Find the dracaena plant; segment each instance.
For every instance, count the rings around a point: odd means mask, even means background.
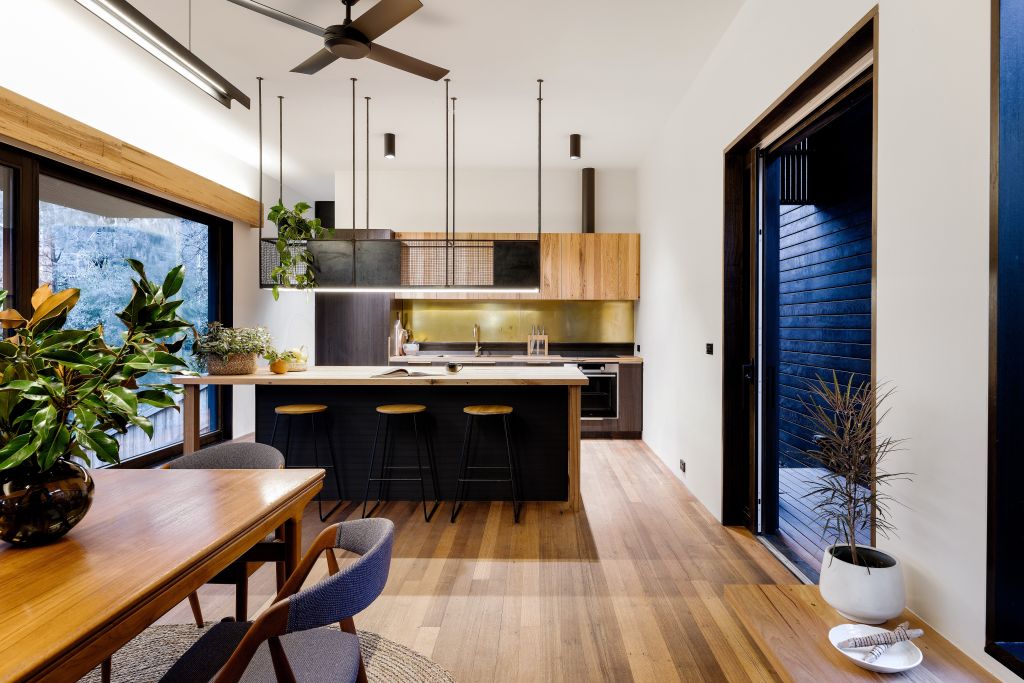
[[[49,286],[40,287],[32,296],[33,313],[28,319],[11,309],[0,312],[0,325],[14,333],[0,343],[0,472],[21,466],[46,471],[58,460],[76,457],[88,462],[90,453],[105,463],[119,463],[119,445],[113,434],[124,434],[134,424],[152,438],[153,424],[138,411],[141,403],[161,408],[177,408],[173,396],[181,388],[169,383],[142,383],[148,373],[181,373],[187,365],[179,355],[190,324],[177,313],[183,301],[175,298],[184,281],[184,266],[173,267],[161,283],[149,280],[140,261],[127,260],[138,275],[130,301],[118,315],[126,328],[119,346],[109,346],[104,339],[102,326],[83,330],[63,328],[69,313],[79,300],[80,290],[70,288],[53,294]],[[7,293],[0,291],[0,305]]]
[[[321,239],[325,234],[334,234],[334,229],[323,226],[319,218],[308,219],[303,215],[312,207],[306,202],[298,202],[293,209],[288,209],[280,201],[269,210],[268,219],[278,226],[278,234],[276,245],[279,261],[278,267],[273,268],[270,275],[273,282],[273,297],[277,301],[280,285],[300,289],[307,289],[316,286],[316,274],[311,253],[304,243],[311,239]]]
[[[890,518],[892,499],[884,489],[896,478],[907,479],[908,474],[886,472],[883,464],[888,455],[899,449],[904,440],[880,435],[876,432],[888,413],[887,402],[895,390],[889,386],[880,388],[868,381],[854,385],[852,375],[844,385],[833,371],[831,380],[821,378],[809,383],[809,397],[802,399],[805,414],[814,433],[814,445],[801,451],[824,466],[825,472],[806,496],[815,502],[815,510],[823,524],[823,534],[833,537],[835,544],[849,546],[852,564],[866,566],[870,560],[858,552],[857,531],[870,531],[873,520],[877,533],[886,538],[895,530]]]

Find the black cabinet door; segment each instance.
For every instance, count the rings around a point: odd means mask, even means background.
[[[315,295],[315,365],[388,365],[388,336],[392,320],[393,295],[389,293],[319,293]]]

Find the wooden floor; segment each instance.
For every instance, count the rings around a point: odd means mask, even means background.
[[[432,523],[424,524],[420,508],[409,502],[388,503],[380,513],[396,521],[397,531],[391,573],[385,592],[355,623],[411,647],[448,668],[459,681],[780,681],[724,600],[724,586],[797,582],[750,533],[720,526],[641,441],[586,441],[582,451],[583,511],[573,516],[557,504],[525,504],[520,525],[514,526],[508,503],[466,504],[455,526],[448,522],[449,506],[442,505]],[[207,621],[232,614],[232,588],[206,585],[200,592]],[[265,566],[251,577],[251,610],[263,609],[272,596],[273,571]],[[160,623],[188,623],[192,619],[186,602],[168,613]],[[314,504],[307,512],[303,533],[308,542],[321,527]],[[330,522],[359,516],[358,506],[349,503]],[[327,573],[323,560],[312,577]]]
[[[826,469],[814,467],[779,467],[779,538],[813,573],[810,578],[816,581],[824,553],[830,542],[825,540],[823,526],[814,509],[819,500],[810,492],[820,481]],[[858,530],[858,543],[871,546],[869,529]]]

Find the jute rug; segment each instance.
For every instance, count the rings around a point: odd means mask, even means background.
[[[112,657],[112,683],[155,683],[205,631],[190,624],[152,626],[127,644]],[[376,683],[454,683],[455,679],[446,669],[408,648],[370,631],[358,631],[369,681]],[[100,671],[98,667],[80,681],[84,683],[101,683]]]

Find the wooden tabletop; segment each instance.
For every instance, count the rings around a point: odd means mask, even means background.
[[[588,380],[578,368],[557,366],[496,367],[475,367],[467,365],[456,373],[448,373],[443,367],[433,368],[409,368],[415,375],[403,377],[379,377],[397,368],[386,366],[315,366],[306,371],[277,375],[263,369],[254,374],[240,375],[208,375],[188,377],[174,377],[173,383],[185,385],[354,385],[359,386],[382,385],[464,385],[487,386],[530,385],[552,385],[579,386],[587,384]]]
[[[816,585],[730,585],[725,587],[726,599],[765,656],[784,680],[810,683],[856,681],[914,681],[937,683],[996,681],[994,677],[911,612],[907,611],[899,618],[880,626],[893,629],[901,621],[909,621],[911,628],[923,628],[926,634],[913,642],[923,651],[923,663],[916,668],[900,674],[880,674],[860,668],[834,648],[829,641],[828,632],[832,627],[849,622],[821,598]]]
[[[96,485],[93,506],[83,521],[66,536],[54,544],[33,548],[19,548],[0,542],[0,654],[0,681],[45,679],[75,680],[107,656],[103,651],[116,649],[217,573],[257,541],[303,508],[321,486],[323,469],[258,470],[117,470],[93,470]]]

